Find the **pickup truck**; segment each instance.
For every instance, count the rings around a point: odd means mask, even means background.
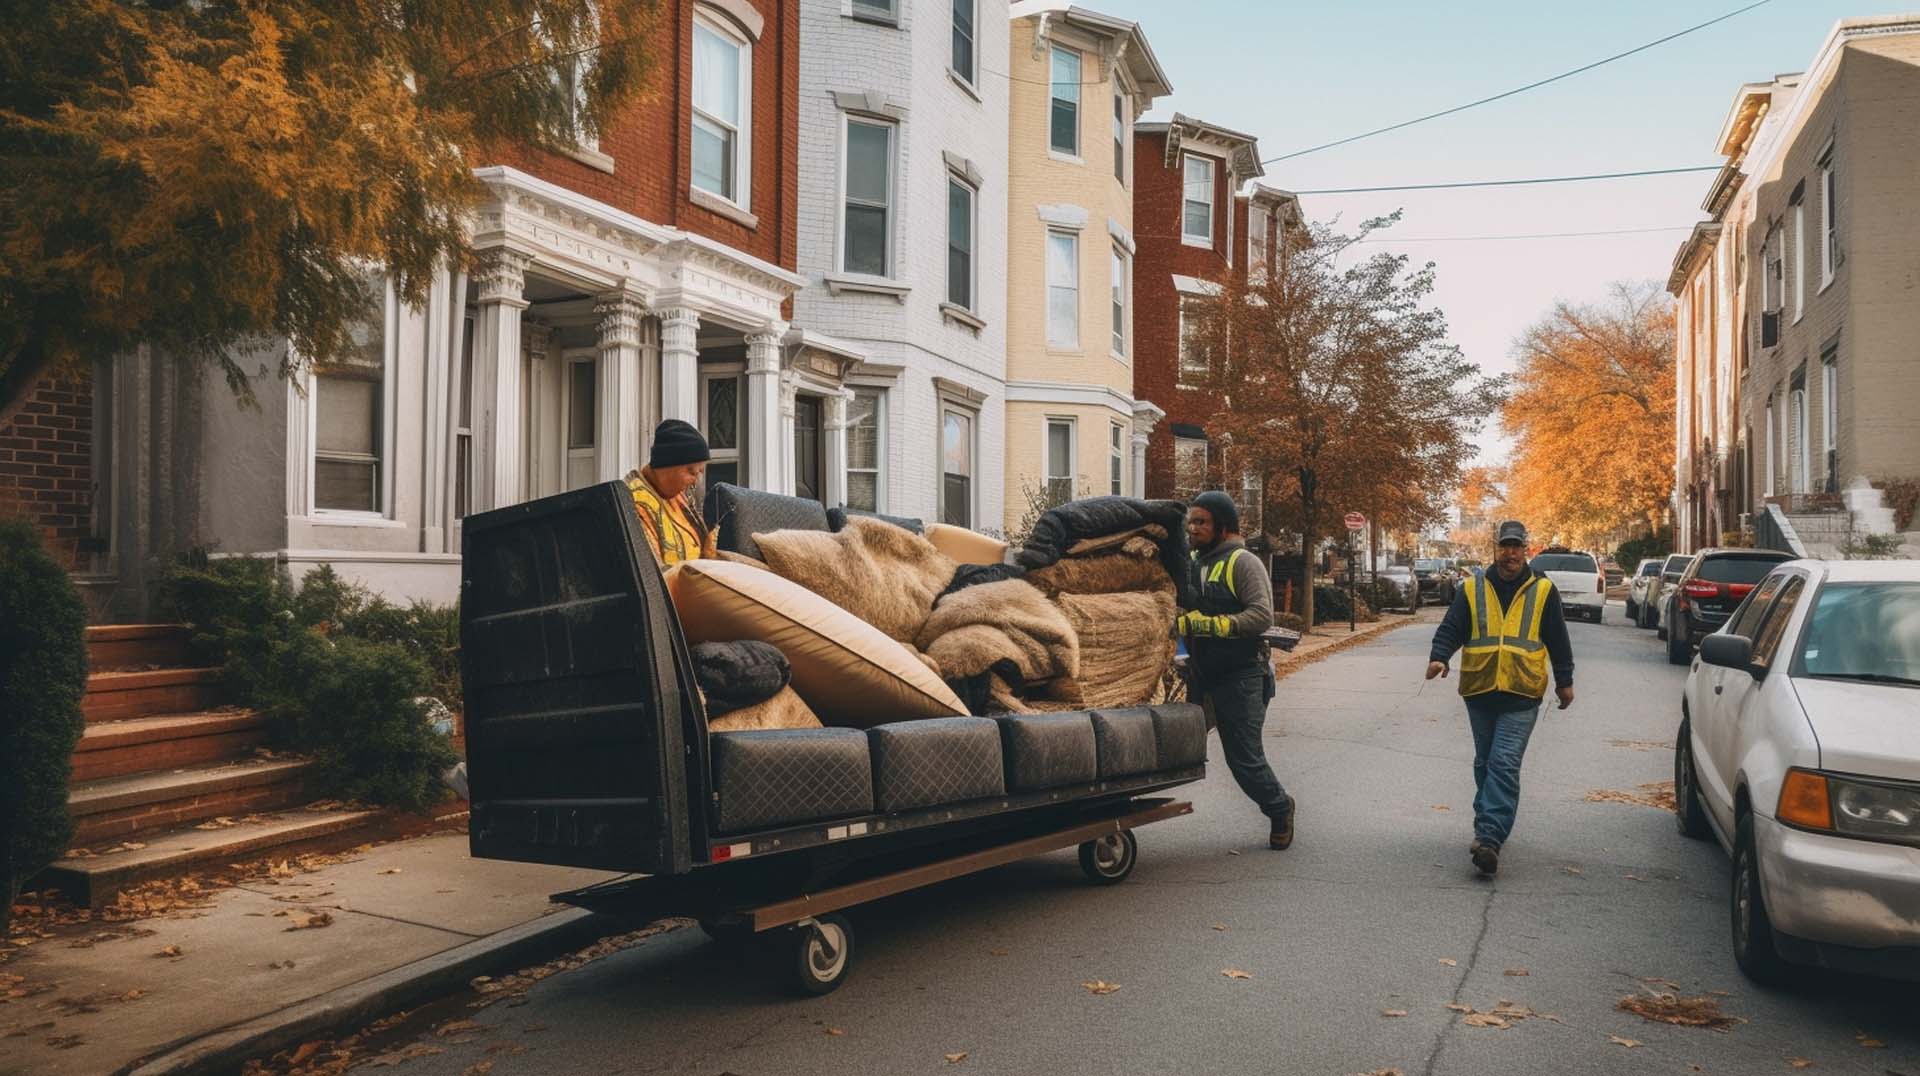
[[[1549,579],[1560,594],[1565,615],[1569,618],[1580,616],[1598,623],[1602,622],[1606,599],[1606,582],[1599,565],[1590,554],[1555,550],[1549,550],[1536,555],[1529,564],[1532,571]]]
[[[804,993],[825,993],[845,974],[852,932],[838,909],[1025,855],[1079,845],[1082,869],[1096,882],[1116,882],[1130,873],[1138,849],[1132,827],[1190,811],[1190,804],[1139,798],[1204,778],[1207,728],[1201,708],[1186,701],[1102,711],[910,720],[864,728],[829,728],[709,733],[685,638],[625,486],[615,481],[472,516],[464,522],[461,616],[472,856],[640,873],[645,876],[556,895],[555,900],[638,918],[690,916],[714,935],[785,931],[791,984]]]

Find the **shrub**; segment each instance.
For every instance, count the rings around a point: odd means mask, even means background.
[[[429,726],[418,699],[426,692],[427,674],[421,662],[396,643],[365,640],[348,635],[327,635],[311,629],[295,633],[281,665],[302,688],[293,746],[313,757],[316,784],[332,797],[423,810],[444,796],[439,776],[457,760],[448,741]]]
[[[1871,483],[1882,492],[1884,505],[1895,512],[1895,529],[1903,532],[1914,528],[1916,515],[1920,513],[1920,477],[1879,478]]]
[[[1627,540],[1615,550],[1614,559],[1624,573],[1632,574],[1643,559],[1664,557],[1672,551],[1671,532],[1662,532]]]
[[[85,725],[81,708],[87,675],[84,607],[65,570],[45,551],[32,524],[0,520],[0,696],[5,708],[0,715],[0,842],[0,935],[4,934],[12,903],[22,884],[59,857],[72,835],[67,803],[72,753]]]
[[[1328,584],[1317,584],[1314,590],[1314,611],[1317,624],[1348,620],[1353,607],[1346,589]],[[1360,601],[1356,620],[1360,622],[1372,622],[1378,620],[1378,616],[1363,597]]]

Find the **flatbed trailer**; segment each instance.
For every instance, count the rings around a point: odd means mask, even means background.
[[[1098,883],[1123,881],[1138,858],[1135,828],[1191,812],[1191,804],[1155,795],[1205,777],[1205,724],[1199,707],[1186,703],[1058,714],[897,722],[860,734],[820,729],[842,752],[853,739],[861,767],[887,764],[865,754],[866,735],[921,742],[923,765],[959,734],[977,751],[984,733],[1003,779],[992,794],[896,809],[810,808],[804,753],[785,779],[794,817],[730,828],[721,803],[732,791],[715,763],[716,739],[732,753],[749,748],[780,764],[779,750],[806,750],[807,735],[745,732],[709,734],[685,640],[624,484],[607,483],[469,517],[463,523],[462,653],[473,856],[594,868],[641,875],[554,895],[556,901],[633,918],[692,917],[719,939],[770,941],[783,978],[803,994],[836,988],[851,967],[852,931],[844,913],[862,903],[1061,848],[1079,846],[1081,866]],[[1078,749],[1087,761],[1078,768],[1061,762]]]

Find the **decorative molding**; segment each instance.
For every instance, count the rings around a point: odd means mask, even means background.
[[[1008,402],[1053,404],[1064,406],[1080,406],[1103,407],[1124,416],[1134,416],[1138,403],[1126,393],[1107,386],[1053,382],[1023,381],[1009,381],[1006,385],[1005,397]]]
[[[1131,256],[1135,256],[1137,252],[1136,244],[1131,231],[1120,223],[1116,218],[1108,217],[1107,222],[1108,234]]]
[[[764,33],[764,16],[747,0],[696,0],[696,5],[708,8],[732,22],[752,41],[759,42]]]
[[[698,187],[690,187],[689,192],[689,200],[695,205],[734,221],[749,229],[758,229],[759,220],[755,214],[722,197]]]
[[[950,302],[943,302],[939,304],[943,318],[948,321],[958,323],[969,329],[977,335],[986,328],[986,321],[973,312]]]
[[[887,278],[868,276],[863,274],[827,273],[822,275],[830,293],[835,296],[850,292],[887,295],[903,301],[911,289],[909,285]]]
[[[560,152],[564,155],[594,169],[609,174],[614,174],[616,163],[613,157],[601,151],[583,146],[564,147]]]
[[[526,317],[521,323],[522,353],[537,363],[543,363],[548,356],[554,331],[553,327],[547,323]]]
[[[947,73],[949,80],[962,91],[977,102],[984,102],[979,90],[964,76],[950,66],[948,66]]]
[[[1083,231],[1089,221],[1089,212],[1083,207],[1076,204],[1040,204],[1036,208],[1040,221],[1049,226]]]
[[[745,335],[746,355],[746,371],[749,376],[765,375],[777,373],[781,370],[780,351],[781,332],[754,332]]]
[[[1210,298],[1219,296],[1223,289],[1218,282],[1172,273],[1171,278],[1176,291],[1184,295]]]
[[[985,177],[970,159],[948,150],[943,150],[942,155],[948,169],[962,177],[977,190],[981,188],[985,181]]]
[[[642,323],[647,311],[643,303],[635,296],[622,292],[601,295],[593,310],[598,317],[599,348],[603,351],[624,347],[638,348],[641,343]]]
[[[839,90],[830,91],[837,107],[841,111],[864,114],[903,122],[908,116],[908,108],[894,101],[881,91],[868,89],[859,91]]]
[[[526,272],[533,262],[531,256],[506,248],[498,248],[492,251],[475,276],[478,292],[478,302],[483,303],[503,303],[523,309],[529,305],[523,296]]]
[[[989,398],[987,394],[971,387],[944,377],[936,376],[932,379],[937,394],[953,402],[962,403],[975,408],[985,404]]]

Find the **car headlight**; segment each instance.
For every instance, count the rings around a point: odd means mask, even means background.
[[[1920,844],[1920,784],[1902,782],[1866,780],[1795,768],[1789,770],[1783,783],[1776,815],[1780,821],[1802,828],[1863,839],[1906,844]]]

